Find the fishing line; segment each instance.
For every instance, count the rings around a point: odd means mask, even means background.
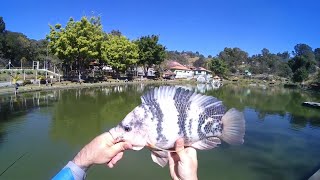
[[[9,166],[0,174],[0,177],[8,170],[17,162],[27,154],[29,152],[26,152],[23,154],[17,159]]]

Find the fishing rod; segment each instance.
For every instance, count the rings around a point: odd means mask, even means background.
[[[16,163],[28,153],[29,152],[26,152],[23,154],[10,165],[0,174],[0,177],[8,170]]]

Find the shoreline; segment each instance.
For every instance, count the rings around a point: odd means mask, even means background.
[[[18,93],[18,94],[25,93],[41,91],[47,91],[61,89],[72,89],[83,88],[98,87],[113,86],[117,85],[138,84],[162,84],[160,83],[169,84],[181,84],[190,83],[188,84],[194,83],[193,81],[177,80],[170,80],[166,81],[156,80],[146,80],[142,81],[131,81],[127,82],[121,81],[118,82],[116,81],[101,82],[95,83],[76,83],[68,81],[61,82],[57,83],[54,83],[52,87],[50,83],[47,87],[45,84],[37,85],[33,84],[29,84],[24,86],[19,86]],[[14,87],[13,86],[9,87],[0,88],[0,96],[5,95],[12,95],[16,92],[14,92]]]
[[[47,91],[61,89],[72,89],[81,88],[100,87],[113,86],[117,85],[138,84],[171,84],[175,85],[192,84],[197,84],[196,81],[181,79],[177,79],[175,80],[152,80],[134,81],[130,81],[126,82],[121,80],[122,81],[108,81],[92,83],[77,83],[69,81],[56,82],[51,86],[50,82],[47,87],[44,83],[40,86],[37,84],[30,84],[23,86],[19,86],[18,94],[25,93],[41,91]],[[287,88],[291,88],[289,87],[285,87],[287,84],[280,81],[275,82],[274,84],[270,84],[270,81],[266,82],[259,80],[255,80],[239,79],[238,81],[226,80],[222,81],[224,85],[235,85],[239,87],[266,88],[272,88],[276,87]],[[14,94],[14,86],[4,87],[0,88],[0,96],[6,95],[10,95]],[[308,90],[297,86],[296,87],[290,87],[296,89]]]

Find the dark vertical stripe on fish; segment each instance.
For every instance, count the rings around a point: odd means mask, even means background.
[[[201,129],[202,125],[206,122],[204,121],[209,117],[207,116],[206,116],[205,112],[203,112],[199,114],[199,118],[197,131],[199,139],[203,139],[207,136],[206,135],[204,132],[203,133]]]
[[[189,100],[191,96],[193,93],[188,90],[185,90],[181,88],[178,88],[174,96],[174,102],[176,109],[178,113],[178,120],[177,125],[178,123],[179,130],[178,134],[183,136],[186,137],[187,137],[186,124],[187,112],[190,108],[191,101],[190,103]]]
[[[156,138],[158,142],[163,143],[164,143],[168,141],[162,132],[163,132],[163,126],[162,128],[163,118],[163,114],[159,104],[155,101],[153,101],[153,102],[149,104],[150,109],[152,113],[153,117],[157,119],[157,125],[156,129],[157,133],[157,138]]]

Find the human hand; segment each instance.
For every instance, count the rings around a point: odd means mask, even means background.
[[[73,160],[74,163],[80,167],[84,169],[88,169],[91,165],[96,164],[104,164],[106,163],[109,168],[111,168],[122,158],[124,149],[125,150],[127,150],[132,148],[132,144],[125,142],[118,142],[114,139],[113,138],[109,132],[107,132],[100,135],[95,138],[88,144],[77,154]]]
[[[184,148],[184,143],[183,139],[178,139],[176,142],[175,147],[175,151],[177,152],[172,153],[172,152],[168,154],[170,174],[173,180],[197,180],[197,169],[198,165],[197,158],[197,154],[195,149],[191,147]]]

